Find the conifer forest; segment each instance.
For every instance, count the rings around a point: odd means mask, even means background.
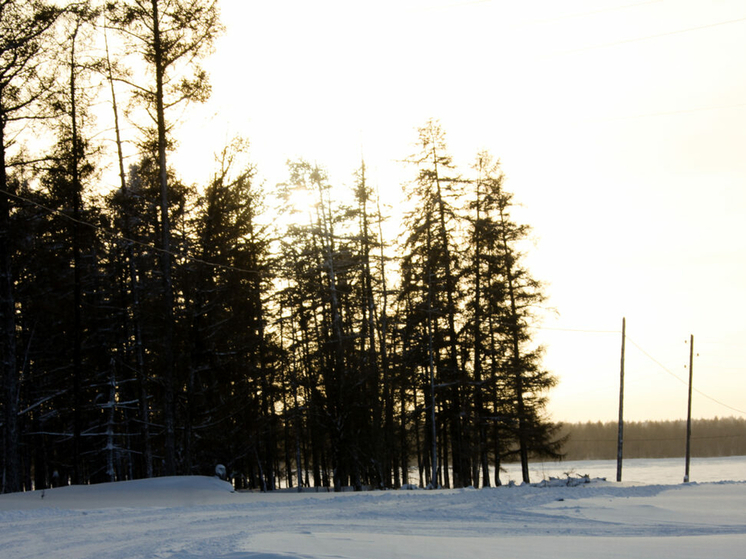
[[[2,488],[5,492],[167,475],[212,474],[221,463],[237,488],[329,488],[458,487],[499,485],[501,462],[520,461],[525,482],[532,458],[559,456],[564,437],[545,411],[547,394],[557,379],[542,367],[542,351],[532,336],[543,298],[542,285],[525,266],[529,227],[513,219],[513,198],[495,155],[475,153],[472,166],[458,169],[448,150],[446,133],[435,119],[412,131],[412,153],[402,153],[406,202],[400,228],[395,229],[361,159],[346,184],[333,184],[323,166],[300,159],[288,161],[286,175],[278,185],[259,181],[247,139],[236,139],[218,150],[211,180],[197,185],[169,163],[180,138],[176,121],[211,94],[208,75],[199,64],[211,54],[221,29],[217,0],[123,0],[56,3],[45,0],[0,0],[0,304]],[[124,127],[137,133],[125,139]]]

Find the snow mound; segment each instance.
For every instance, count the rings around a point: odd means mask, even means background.
[[[174,476],[80,486],[68,486],[51,489],[4,495],[0,496],[0,510],[25,510],[43,508],[50,508],[72,510],[92,510],[106,508],[159,507],[207,505],[230,502],[233,491],[232,485],[215,477],[197,476]]]

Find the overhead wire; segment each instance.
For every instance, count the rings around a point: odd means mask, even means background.
[[[632,8],[663,2],[663,0],[645,0],[645,1],[617,6],[612,6],[605,8],[601,8],[593,10],[568,14],[541,20],[532,20],[524,25],[533,25],[551,23],[564,20],[584,17]],[[492,0],[483,0],[487,2]]]
[[[667,437],[645,438],[630,438],[625,436],[624,442],[649,442],[672,441],[676,441],[680,440],[680,437]],[[691,440],[713,440],[737,438],[746,438],[746,434],[732,434],[728,435],[700,436],[692,436]],[[588,439],[572,439],[573,442],[582,443],[594,442],[595,443],[617,443],[617,439],[615,435],[614,438]],[[682,422],[685,420],[679,420]]]
[[[661,33],[629,38],[606,43],[567,50],[548,55],[549,58],[591,50],[606,48],[620,45],[649,40],[732,24],[746,21],[746,17],[741,17],[728,20],[715,22]],[[542,20],[533,20],[520,25],[525,26],[545,24],[568,19],[584,17],[659,3],[663,0],[646,0],[640,2],[569,14]],[[451,9],[492,2],[492,0],[472,0],[464,2],[453,3],[427,8],[425,10]]]
[[[160,253],[168,254],[174,257],[216,268],[246,273],[254,273],[257,271],[235,266],[213,262],[188,255],[166,250],[149,243],[130,238],[92,223],[78,219],[64,212],[46,206],[28,198],[0,189],[3,194],[33,205],[60,217],[94,229],[112,238],[136,244]],[[665,37],[742,22],[746,21],[746,16],[702,25],[655,34],[631,38],[559,52],[549,56],[559,56],[596,49],[609,48],[615,46]],[[549,19],[532,21],[527,24],[542,24],[565,19],[581,17],[657,3],[662,0],[648,0],[639,2],[561,16]],[[731,105],[686,109],[620,117],[612,120],[654,117],[728,108],[743,107],[746,103],[740,103]],[[687,384],[686,381],[671,371],[646,351],[637,343],[627,336],[628,340],[640,351],[668,374],[683,384]],[[582,333],[619,334],[617,330],[599,330],[587,329],[538,327],[539,330],[572,332]],[[724,407],[745,415],[746,411],[741,410],[724,403],[694,387],[697,393]],[[440,8],[454,8],[491,2],[491,0],[473,0],[440,6]]]
[[[589,329],[567,328],[538,327],[537,326],[536,330],[557,331],[567,332],[590,333],[613,334],[621,334],[621,332],[616,330],[601,330]]]
[[[547,54],[545,58],[552,58],[580,52],[611,47],[631,43],[650,40],[711,28],[738,23],[746,21],[746,17],[741,17],[728,20],[714,22],[701,25],[638,37],[633,37],[612,42],[588,46]],[[545,24],[568,19],[585,17],[659,3],[663,0],[646,0],[644,1],[558,16],[553,18],[532,20],[522,24],[517,27]],[[705,111],[719,110],[746,107],[746,103],[733,103],[735,104],[720,105],[649,113],[608,118],[599,120],[603,122],[608,122],[695,113]],[[464,2],[452,3],[428,8],[425,10],[451,9],[492,2],[492,0],[473,0]],[[591,122],[595,122],[599,119],[590,119]]]
[[[725,105],[716,105],[704,107],[697,107],[693,108],[667,111],[661,111],[649,113],[627,115],[598,119],[590,119],[581,122],[613,122],[656,117],[663,116],[673,116],[683,114],[689,114],[699,112],[721,110],[746,107],[746,103],[736,103]]]
[[[637,7],[649,4],[659,3],[664,0],[646,0],[639,2],[615,6],[611,6],[588,11],[572,13],[558,16],[552,18],[532,20],[521,25],[533,25],[550,23],[567,19],[585,17],[615,11]],[[460,2],[454,2],[422,8],[418,10],[412,10],[423,12],[441,10],[447,10],[472,6],[482,4],[491,3],[495,0],[468,0]]]
[[[232,265],[213,262],[185,254],[163,249],[151,243],[131,238],[84,220],[78,219],[62,211],[51,208],[31,199],[18,194],[12,193],[4,189],[0,189],[0,193],[5,195],[32,205],[52,214],[75,223],[91,228],[112,238],[121,241],[132,243],[150,250],[163,254],[167,254],[175,258],[209,266],[215,268],[244,273],[257,273],[257,270],[252,270]]]
[[[746,17],[742,17],[734,19],[723,21],[666,32],[662,33],[624,39],[616,41],[572,49],[555,53],[547,56],[547,58],[553,58],[586,51],[613,47],[621,45],[650,40],[711,28],[738,23],[746,21]]]
[[[664,371],[671,376],[688,387],[688,382],[677,375],[659,361],[628,336],[626,336],[626,339],[647,357],[660,367]],[[693,386],[693,391],[719,405],[741,414],[746,415],[746,411],[736,408],[725,403],[694,387]]]
[[[89,222],[74,217],[64,212],[47,206],[24,196],[0,189],[0,193],[13,198],[33,205],[49,213],[78,224],[89,227],[117,240],[133,243],[148,249],[188,261],[209,266],[218,269],[222,269],[244,273],[256,273],[256,271],[236,266],[212,262],[192,256],[165,250],[150,243],[133,239]],[[635,341],[627,335],[626,339],[649,359],[659,366],[662,370],[686,386],[688,382],[677,375],[655,358]],[[538,330],[570,332],[577,333],[608,334],[621,334],[616,330],[605,330],[570,328],[537,327]],[[697,388],[692,388],[700,395],[726,408],[746,416],[746,411],[731,406],[705,393]]]
[[[653,356],[627,335],[624,338],[637,348],[640,352],[657,365],[665,372],[681,383],[687,386],[688,382],[677,375]],[[611,330],[582,329],[578,328],[564,328],[536,327],[537,330],[555,331],[581,333],[604,334],[621,334],[621,331]],[[746,415],[746,411],[731,406],[713,397],[699,389],[693,387],[693,390],[702,396],[721,406],[741,414]]]
[[[661,368],[661,369],[680,382],[685,385],[688,385],[688,382],[680,377],[674,373],[651,355],[646,351],[637,343],[627,335],[625,339],[633,345],[642,353]]]

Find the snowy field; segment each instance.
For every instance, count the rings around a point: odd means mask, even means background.
[[[648,484],[678,484],[683,482],[685,470],[685,458],[669,458],[667,459],[627,459],[623,460],[622,480]],[[530,464],[531,481],[538,481],[551,477],[565,477],[568,475],[587,475],[592,478],[605,478],[610,481],[616,481],[617,460],[589,460],[582,461],[548,462],[549,463],[534,462]],[[746,481],[746,456],[730,456],[732,457],[692,458],[690,462],[690,482]],[[512,480],[519,484],[522,478],[520,464],[507,464],[501,478],[504,484]]]
[[[165,478],[51,490],[0,496],[0,559],[107,559],[165,558],[182,559],[377,559],[536,558],[577,559],[610,557],[629,558],[745,558],[746,554],[746,481],[732,481],[665,484],[633,481],[622,483],[595,481],[574,487],[554,485],[505,487],[484,490],[398,491],[358,493],[233,493],[230,484],[208,477]],[[719,461],[725,460],[735,475],[721,469],[720,479],[745,478],[745,458],[692,462],[692,475],[722,468]],[[577,474],[587,473],[593,462],[578,463]],[[642,469],[656,469],[651,463]],[[635,474],[632,465],[625,472]]]

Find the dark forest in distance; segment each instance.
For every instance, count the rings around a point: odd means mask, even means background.
[[[624,422],[624,458],[660,458],[681,457],[685,456],[686,436],[686,420],[674,420],[670,421],[656,421]],[[692,456],[699,457],[734,456],[746,456],[746,419],[733,417],[728,418],[696,419],[692,420]],[[609,460],[617,458],[617,448],[618,426],[617,422],[600,422],[568,423],[562,425],[561,432],[567,438],[563,448],[564,460]]]

